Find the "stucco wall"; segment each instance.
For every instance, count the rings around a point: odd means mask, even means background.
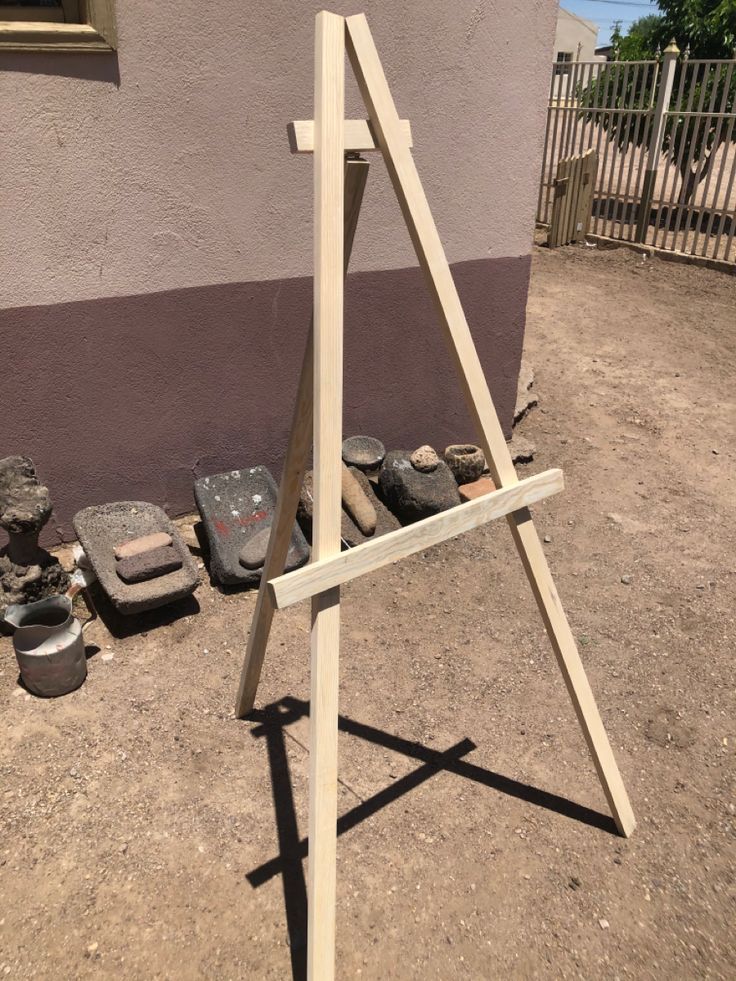
[[[0,54],[2,213],[0,224],[0,331],[14,361],[5,375],[0,453],[29,452],[53,490],[61,532],[69,534],[69,517],[77,507],[112,497],[147,496],[179,512],[191,503],[189,487],[199,459],[213,469],[264,462],[277,468],[288,426],[290,398],[305,336],[312,251],[311,158],[290,156],[284,130],[289,119],[312,117],[313,15],[322,5],[285,0],[255,3],[227,0],[211,5],[117,0],[119,56]],[[503,423],[508,427],[523,330],[527,279],[556,3],[550,0],[511,4],[495,2],[377,2],[363,2],[400,112],[411,119],[417,163],[450,260],[462,274],[477,336]],[[445,380],[444,353],[431,312],[417,300],[414,255],[380,159],[374,155],[352,266],[381,298],[382,323],[366,310],[346,322],[371,378],[349,364],[345,431],[361,428],[395,441],[473,435]],[[406,418],[387,410],[397,392],[382,392],[382,382],[400,386],[392,344],[398,336],[426,397],[410,398]],[[349,72],[348,114],[365,116]]]

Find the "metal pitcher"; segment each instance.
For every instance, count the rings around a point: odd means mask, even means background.
[[[84,682],[87,672],[85,649],[80,622],[72,614],[72,599],[68,594],[43,599],[29,604],[8,606],[4,619],[14,628],[13,644],[23,683],[32,693],[47,697],[63,695],[77,688]]]

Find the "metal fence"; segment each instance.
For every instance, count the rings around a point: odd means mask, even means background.
[[[665,250],[736,262],[736,60],[708,61],[683,58],[672,45],[659,61],[623,62],[557,62],[553,66],[536,221],[544,226],[550,223],[558,161],[595,149],[598,159],[590,233],[604,237],[651,245]]]

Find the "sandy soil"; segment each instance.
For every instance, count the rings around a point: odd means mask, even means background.
[[[337,969],[339,978],[734,978],[734,944],[734,745],[734,398],[736,280],[715,272],[586,247],[535,253],[527,345],[542,402],[519,427],[539,449],[527,473],[560,464],[566,472],[567,492],[535,508],[539,527],[640,824],[631,840],[617,837],[504,523],[495,524],[351,584],[344,590]],[[199,613],[129,625],[91,626],[89,679],[77,693],[51,702],[32,698],[19,686],[10,641],[0,639],[1,745],[0,978],[301,978],[305,952],[303,846],[307,793],[308,610],[294,607],[277,617],[254,721],[237,722],[230,715],[255,595],[219,593],[204,584],[197,593]]]

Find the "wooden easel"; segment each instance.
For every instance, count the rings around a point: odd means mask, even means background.
[[[314,153],[315,224],[314,308],[276,511],[248,643],[236,705],[237,717],[244,717],[253,707],[274,610],[308,597],[312,599],[308,924],[308,976],[315,981],[334,978],[338,680],[340,584],[500,516],[506,517],[619,833],[628,837],[636,826],[634,816],[528,507],[563,488],[561,471],[555,469],[520,481],[517,476],[412,155],[409,123],[399,120],[365,16],[342,17],[323,11],[316,18],[315,73],[315,119],[293,123],[292,140],[297,151]],[[342,553],[340,540],[341,496],[343,283],[369,166],[355,152],[381,150],[450,349],[497,491]],[[284,567],[308,453],[313,421],[314,512],[312,562],[284,576]],[[344,120],[344,54],[346,47],[370,120]]]

